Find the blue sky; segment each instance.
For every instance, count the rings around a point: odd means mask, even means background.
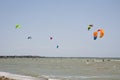
[[[120,57],[120,29],[119,25],[120,21],[120,0],[0,0],[0,55],[36,55],[45,56],[72,57]],[[102,39],[98,38],[97,40],[93,40],[93,32],[100,28],[103,28],[105,31],[105,35]],[[89,24],[93,24],[94,26],[90,31],[86,30]],[[19,29],[14,29],[16,24],[19,24],[23,27]],[[31,40],[26,39],[29,35],[33,37]],[[48,39],[51,36],[53,36],[53,40]],[[59,45],[58,49],[57,50],[56,46]]]

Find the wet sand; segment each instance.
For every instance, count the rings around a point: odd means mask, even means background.
[[[8,78],[4,76],[0,76],[0,80],[16,80],[14,79]]]

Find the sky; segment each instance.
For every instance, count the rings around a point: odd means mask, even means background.
[[[120,0],[0,0],[0,55],[36,55],[40,56],[59,57],[120,57],[120,25],[119,27],[120,21]],[[97,39],[98,40],[93,40],[93,32],[100,28],[104,29],[105,33],[104,37],[99,39],[99,35]],[[94,25],[91,30],[87,29],[89,24],[93,24]],[[18,24],[22,27],[18,29],[15,28],[16,24]],[[27,39],[28,35],[32,37],[32,39]],[[54,39],[50,40],[50,36],[54,37],[52,38]],[[59,45],[59,48],[56,48],[57,45]]]

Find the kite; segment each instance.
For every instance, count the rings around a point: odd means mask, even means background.
[[[16,26],[16,29],[22,28],[21,27],[18,23]]]
[[[98,35],[98,32],[96,30],[93,34],[94,38],[94,40],[96,40]]]
[[[50,40],[54,39],[52,38],[54,37],[50,37]]]
[[[92,29],[90,28],[93,27],[93,25],[89,25],[88,28],[88,30]]]
[[[98,32],[100,32],[100,37],[101,39],[104,35],[104,30],[102,29],[98,29]]]
[[[31,35],[30,37],[29,35],[27,39],[32,39]]]
[[[56,48],[59,48],[59,45],[57,45]]]

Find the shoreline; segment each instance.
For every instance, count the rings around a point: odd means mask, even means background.
[[[21,56],[23,55],[19,56],[15,56],[17,55],[13,56],[0,56],[0,59],[7,59],[5,60],[10,59],[43,59],[41,58],[46,59],[76,59],[85,60],[87,62],[103,62],[116,61],[120,61],[120,58],[110,57],[52,57],[38,56],[27,55]]]
[[[0,74],[0,80],[14,80],[16,79],[12,79],[5,76],[1,76]]]
[[[71,58],[72,60],[72,58],[85,59],[120,59],[120,57],[53,57],[41,56],[27,55],[19,55],[21,56],[17,55],[4,55],[6,56],[2,55],[4,56],[0,56],[0,58]]]
[[[21,75],[9,73],[10,72],[0,72],[0,80],[50,80],[48,78],[44,77],[40,76],[42,77],[36,78],[34,77]]]

